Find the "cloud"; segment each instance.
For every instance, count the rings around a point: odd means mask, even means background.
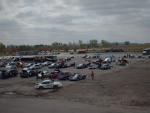
[[[150,32],[150,0],[123,0],[125,1],[117,0],[59,0],[0,0],[0,41],[6,44],[37,44],[41,43],[46,44],[52,43],[54,41],[60,41],[64,42],[81,40],[86,41],[93,38],[98,40],[105,39],[109,41],[123,41],[127,40],[135,42],[150,42],[149,34]]]

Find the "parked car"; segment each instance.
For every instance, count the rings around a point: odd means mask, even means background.
[[[82,58],[85,58],[89,55],[85,54],[87,55],[82,56]]]
[[[36,69],[35,66],[36,65],[32,65],[27,68],[30,70],[35,70]]]
[[[91,65],[90,64],[88,68],[91,69],[97,69],[98,67],[98,65],[92,64]]]
[[[60,75],[60,70],[57,71],[56,69],[55,71],[51,72],[49,78],[55,80],[53,79],[58,79],[59,73]]]
[[[7,62],[6,68],[15,67],[16,67],[16,63],[14,62],[9,62],[8,64]]]
[[[17,69],[16,65],[9,65],[9,64],[5,66],[5,69],[8,70],[13,70],[11,69],[16,70],[17,70]]]
[[[150,48],[147,48],[143,50],[142,54],[145,55],[150,55]]]
[[[75,57],[73,56],[69,57],[72,59]]]
[[[82,69],[87,68],[87,65],[85,64],[79,64],[75,67],[78,69]]]
[[[22,78],[25,78],[32,77],[37,75],[37,72],[35,70],[31,70],[27,68],[24,68],[20,74],[21,79]]]
[[[55,69],[54,71],[50,73],[49,78],[55,80],[53,79],[62,80],[68,80],[69,76],[73,75],[69,72],[63,72],[58,69]]]
[[[111,69],[112,66],[108,63],[105,63],[101,65],[100,69],[104,70]]]
[[[50,68],[57,68],[57,66],[58,68],[57,63],[52,63],[52,64],[47,67]]]
[[[68,72],[60,72],[58,75],[57,79],[62,80],[68,80],[69,78],[72,74]]]
[[[42,78],[40,79],[45,78],[49,78],[50,74],[49,72],[44,70],[45,71],[39,71],[37,75],[37,78]]]
[[[101,58],[100,54],[96,54],[91,57],[97,59]]]
[[[47,62],[43,62],[42,65],[43,66],[47,66],[51,64],[51,62],[45,61]]]
[[[45,80],[43,81],[39,83],[38,82],[36,86],[35,84],[35,88],[38,89],[52,89],[59,88],[63,87],[62,83],[59,82],[59,81]]]
[[[70,61],[71,59],[71,57],[67,57],[66,56],[65,61]]]
[[[75,62],[71,62],[73,63],[70,63],[69,62],[68,67],[75,67]]]
[[[68,67],[67,63],[57,63],[57,67],[55,68],[67,68]]]
[[[69,77],[70,82],[71,81],[75,81],[82,80],[86,79],[86,75],[82,75],[82,74],[75,73],[75,74]]]
[[[146,58],[145,57],[141,55],[138,55],[137,58],[142,59]]]
[[[24,67],[24,68],[28,68],[32,66],[34,64],[31,63],[27,63]]]
[[[15,67],[14,69],[12,68],[8,70],[7,71],[7,72],[9,76],[10,77],[14,77],[18,75],[18,72]]]
[[[103,62],[107,63],[111,63],[112,62],[112,58],[110,57],[106,57],[108,58],[105,58]]]
[[[4,62],[0,62],[0,67],[5,67],[6,65],[6,63]]]
[[[83,64],[87,65],[85,66],[87,67],[91,65],[91,61],[89,61]]]
[[[35,65],[34,63],[35,69],[41,69],[42,67],[41,63],[36,63]]]
[[[12,77],[16,77],[18,75],[18,71],[15,69],[9,69],[5,70],[7,69],[4,69],[0,70],[0,79],[6,79]]]
[[[4,79],[8,78],[8,76],[6,72],[6,70],[0,70],[0,79]]]
[[[100,58],[95,61],[92,62],[95,64],[100,64],[104,61]]]
[[[86,59],[91,59],[93,57],[89,56],[86,56]]]

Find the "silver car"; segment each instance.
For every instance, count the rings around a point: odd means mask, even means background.
[[[59,81],[45,80],[39,83],[34,87],[37,89],[50,89],[59,88],[63,87],[62,83],[59,82]]]

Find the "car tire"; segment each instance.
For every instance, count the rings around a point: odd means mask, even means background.
[[[39,89],[43,89],[43,87],[41,86],[39,86]]]
[[[56,84],[55,86],[54,84],[53,89],[58,89],[59,88]]]

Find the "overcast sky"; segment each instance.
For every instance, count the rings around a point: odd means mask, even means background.
[[[100,41],[102,39],[113,42],[120,41],[125,41],[127,40],[133,42],[140,42],[144,43],[145,42],[150,43],[150,0],[0,0],[0,42],[4,42],[2,43],[7,44],[50,44],[55,41],[66,43],[69,42],[78,42],[78,40],[82,40],[86,42],[91,39],[96,39]]]

